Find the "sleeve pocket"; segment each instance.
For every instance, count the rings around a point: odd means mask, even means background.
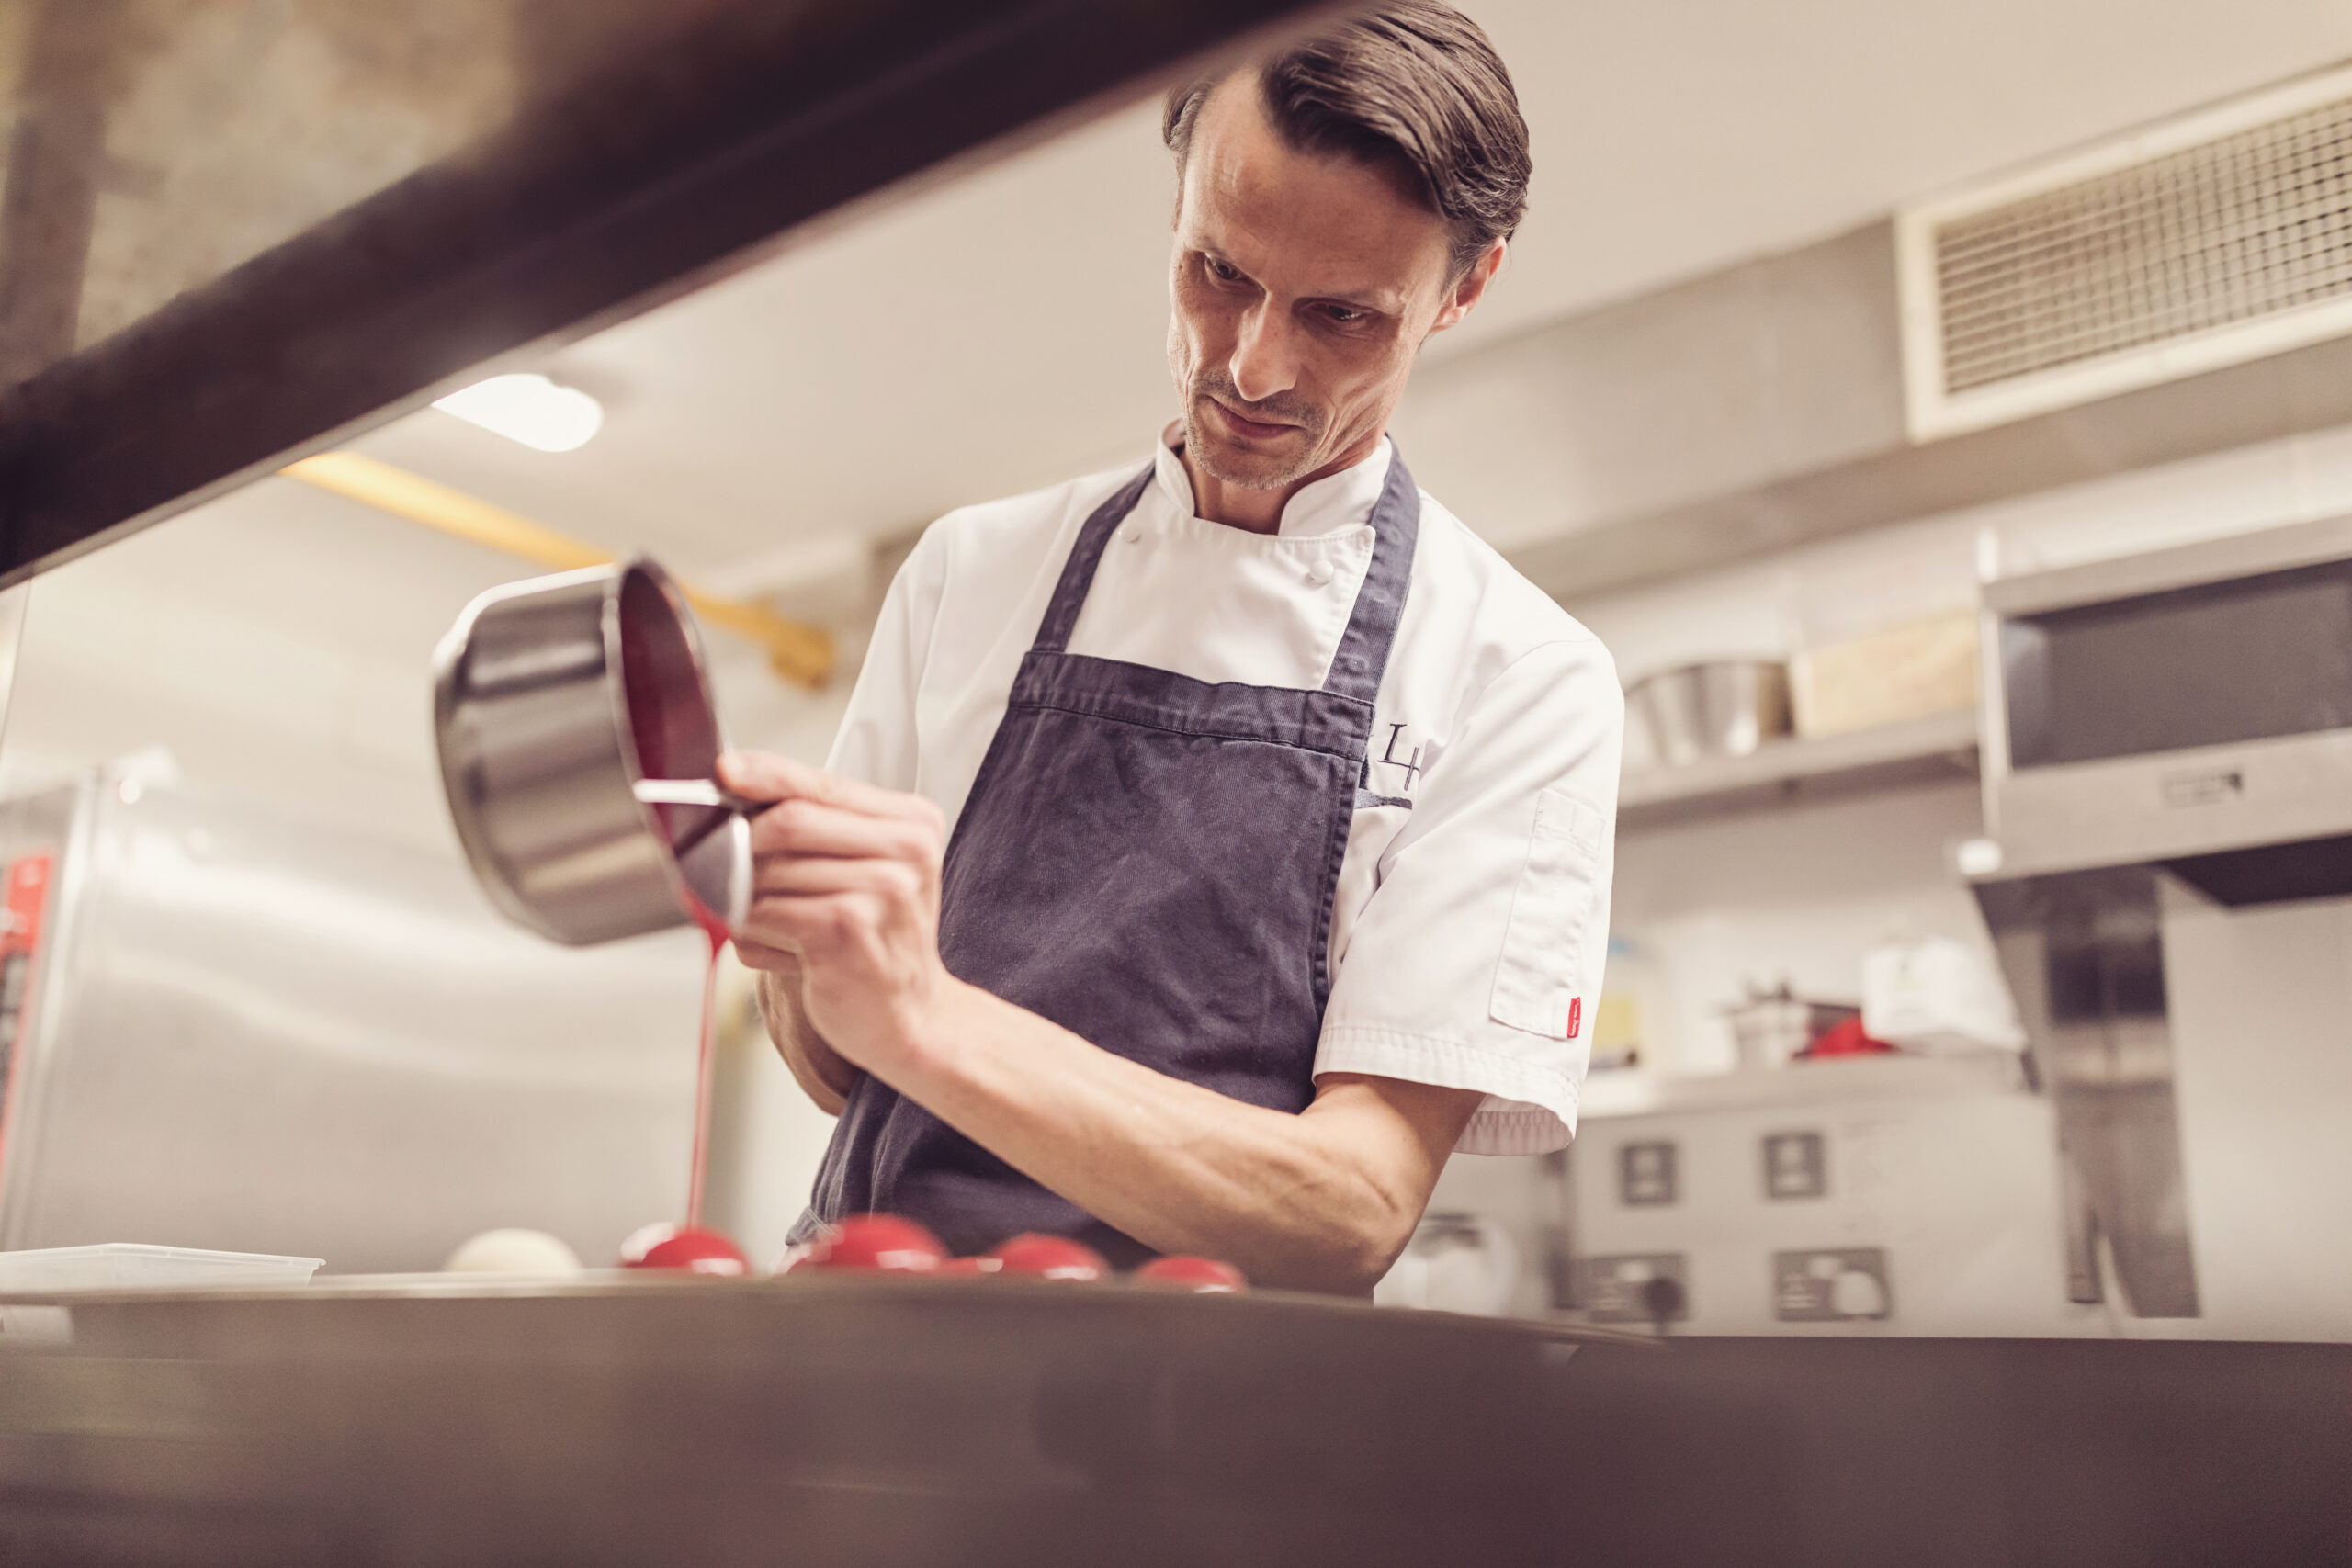
[[[1490,1017],[1497,1022],[1555,1039],[1566,1038],[1571,1006],[1583,968],[1584,931],[1594,899],[1600,827],[1600,813],[1555,790],[1539,792],[1525,865],[1514,894],[1490,1003]]]

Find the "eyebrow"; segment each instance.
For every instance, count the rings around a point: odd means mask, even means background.
[[[1377,314],[1395,316],[1400,313],[1399,308],[1389,303],[1377,294],[1366,292],[1333,292],[1324,291],[1303,296],[1305,301],[1340,304]],[[1216,246],[1203,243],[1191,246],[1194,253],[1229,266],[1258,282],[1255,276]]]
[[[1376,295],[1355,293],[1327,293],[1306,296],[1310,301],[1340,304],[1378,314],[1393,315],[1398,313],[1396,309]]]

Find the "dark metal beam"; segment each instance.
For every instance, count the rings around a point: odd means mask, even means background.
[[[797,225],[975,149],[1001,150],[1214,53],[1333,7],[1320,0],[650,0],[621,55],[534,94],[500,133],[392,186],[0,395],[0,585],[8,584],[219,492],[416,402],[432,388],[501,353],[577,335],[706,282]]]

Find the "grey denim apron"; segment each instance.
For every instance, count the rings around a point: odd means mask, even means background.
[[[939,948],[951,974],[1055,1021],[1105,1050],[1250,1103],[1295,1113],[1306,1107],[1329,979],[1327,956],[1334,894],[1366,770],[1375,699],[1405,599],[1419,525],[1419,491],[1395,454],[1373,516],[1374,552],[1322,690],[1212,683],[1142,666],[1066,651],[1104,547],[1152,479],[1149,468],[1102,503],[1081,528],[944,854]],[[977,1252],[1023,1230],[1072,1235],[1129,1268],[1151,1251],[1044,1188],[869,1074],[851,1091],[795,1239],[846,1214],[876,1209],[920,1220],[958,1253]]]

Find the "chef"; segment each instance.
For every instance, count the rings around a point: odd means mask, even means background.
[[[1261,1283],[1364,1294],[1406,1246],[1450,1153],[1529,1154],[1571,1137],[1604,953],[1623,697],[1602,646],[1415,483],[1385,429],[1424,341],[1466,319],[1496,277],[1526,198],[1528,141],[1507,71],[1476,25],[1442,5],[1408,2],[1355,17],[1278,57],[1174,93],[1164,121],[1177,172],[1168,353],[1182,411],[1147,462],[950,513],[929,528],[895,579],[827,768],[752,753],[724,760],[724,783],[775,805],[753,820],[754,901],[739,938],[775,1041],[804,1089],[840,1120],[797,1237],[867,1209],[910,1215],[966,1253],[1028,1230],[1075,1236],[1125,1267],[1168,1251],[1226,1258]]]

